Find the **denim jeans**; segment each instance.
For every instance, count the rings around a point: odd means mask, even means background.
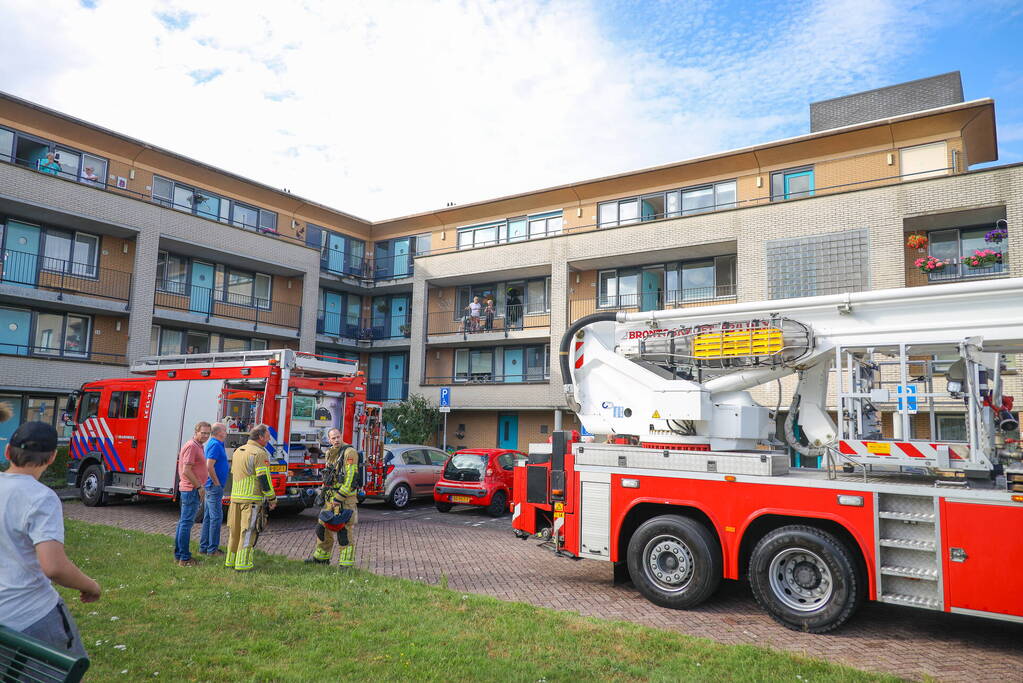
[[[198,490],[180,491],[180,515],[175,538],[175,560],[188,560],[192,558],[189,546],[191,529],[199,506],[200,498]]]
[[[208,554],[219,549],[223,510],[222,502],[223,496],[223,488],[209,484],[205,488],[206,493],[205,500],[205,514],[202,526],[200,545],[200,553]]]

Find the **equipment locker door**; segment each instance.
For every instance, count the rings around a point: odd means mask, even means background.
[[[1018,589],[1020,570],[1023,565],[1023,546],[1018,541],[1019,530],[1023,528],[1023,507],[1016,506],[961,502],[952,502],[945,500],[942,513],[943,529],[944,568],[948,593],[947,603],[953,611],[970,610],[1023,617],[1023,591]]]
[[[169,492],[174,488],[178,452],[186,440],[192,437],[195,424],[201,420],[213,422],[218,414],[218,404],[224,380],[182,380],[178,381],[157,381],[155,390],[148,434],[143,483],[144,488]]]

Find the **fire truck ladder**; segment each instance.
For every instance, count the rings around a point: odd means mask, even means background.
[[[220,367],[246,367],[265,366],[275,362],[285,369],[304,374],[338,377],[355,375],[358,369],[357,361],[345,359],[334,361],[325,361],[312,354],[285,349],[270,350],[227,352],[154,356],[139,358],[131,368],[131,372],[150,374],[163,370]]]

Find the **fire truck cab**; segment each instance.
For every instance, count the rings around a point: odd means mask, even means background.
[[[178,485],[177,455],[183,443],[192,436],[197,421],[224,422],[228,429],[225,444],[229,459],[236,448],[246,442],[249,429],[261,423],[270,426],[269,457],[274,488],[281,506],[301,509],[311,504],[320,483],[328,429],[340,428],[344,439],[362,453],[374,455],[381,447],[380,404],[366,401],[365,381],[355,361],[283,350],[150,357],[141,359],[131,370],[142,377],[101,380],[85,383],[69,400],[66,418],[74,424],[69,446],[68,485],[79,488],[82,501],[89,506],[103,505],[110,495],[145,495],[173,499]],[[230,490],[225,488],[225,501],[229,501]]]

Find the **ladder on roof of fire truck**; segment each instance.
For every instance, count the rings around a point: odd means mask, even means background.
[[[274,363],[285,369],[300,373],[335,377],[355,375],[358,369],[357,361],[348,359],[324,360],[312,354],[285,349],[225,352],[155,356],[139,358],[131,368],[132,373],[153,374],[161,370],[168,370],[192,368],[231,367],[252,367],[265,366]]]

